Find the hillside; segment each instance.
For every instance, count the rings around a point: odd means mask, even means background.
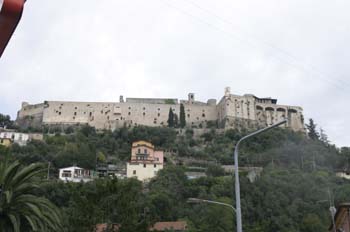
[[[193,205],[186,202],[188,198],[193,197],[216,200],[231,203],[234,198],[233,180],[230,175],[223,174],[220,164],[233,164],[232,159],[234,144],[249,131],[228,130],[224,132],[220,130],[212,129],[200,136],[194,136],[193,128],[180,132],[174,129],[145,127],[121,128],[114,131],[95,131],[93,127],[84,126],[78,129],[66,130],[66,133],[46,134],[44,141],[32,141],[27,146],[21,147],[15,144],[9,148],[0,147],[1,156],[7,153],[25,165],[35,162],[51,163],[51,181],[44,181],[38,194],[46,196],[62,209],[67,231],[92,231],[95,224],[105,222],[123,224],[122,231],[145,231],[148,226],[157,221],[170,221],[184,219],[189,223],[190,231],[232,231],[235,219],[230,211],[220,207],[201,204]],[[299,231],[305,232],[318,231],[326,231],[331,221],[328,201],[330,192],[336,204],[349,200],[350,182],[335,176],[335,170],[348,168],[349,148],[340,149],[323,141],[309,139],[303,134],[284,129],[275,129],[251,139],[242,145],[239,158],[241,166],[264,167],[261,176],[252,184],[245,175],[241,175],[241,188],[244,231],[252,232]],[[136,180],[101,179],[85,184],[64,184],[55,180],[57,169],[74,164],[89,169],[94,169],[96,164],[105,162],[117,164],[124,163],[130,158],[130,147],[132,142],[140,139],[150,141],[158,148],[164,149],[169,156],[180,158],[189,158],[193,160],[208,161],[206,167],[202,162],[196,163],[207,169],[207,177],[190,180],[185,176],[186,165],[175,166],[169,163],[146,187]]]

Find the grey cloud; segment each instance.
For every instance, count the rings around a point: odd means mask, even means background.
[[[348,43],[350,36],[348,11],[350,2],[346,0],[321,1],[311,0],[222,1],[204,0],[153,0],[149,1],[137,0],[126,1],[118,0],[102,0],[48,1],[27,1],[23,18],[0,63],[0,112],[10,114],[14,117],[22,101],[39,102],[47,100],[117,101],[120,95],[138,97],[168,97],[185,98],[188,92],[196,92],[198,99],[221,98],[225,86],[231,86],[233,92],[238,94],[251,93],[261,96],[270,96],[278,98],[281,104],[299,105],[303,107],[307,118],[311,117],[326,130],[331,140],[339,145],[349,145],[350,136],[346,133],[350,128],[345,122],[350,110],[346,107],[349,96],[350,81],[347,77],[350,67],[346,64],[350,57],[350,49]]]

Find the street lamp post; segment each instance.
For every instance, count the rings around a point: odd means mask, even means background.
[[[283,120],[283,121],[277,123],[262,129],[256,131],[241,138],[237,143],[235,147],[234,153],[235,173],[235,188],[236,208],[236,218],[237,228],[237,232],[242,232],[242,227],[241,208],[240,193],[239,174],[238,169],[239,167],[238,162],[238,158],[239,146],[242,141],[259,134],[276,127],[283,124],[287,122],[287,120]]]

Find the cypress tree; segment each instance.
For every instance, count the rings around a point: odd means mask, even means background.
[[[180,107],[180,127],[183,128],[186,126],[186,118],[184,106],[181,102]]]
[[[308,132],[308,136],[313,140],[319,140],[320,136],[316,129],[317,125],[314,123],[313,119],[310,118],[309,120],[309,124],[306,124],[306,127]]]
[[[174,114],[174,127],[177,128],[179,123],[178,115],[176,114]]]
[[[172,109],[170,106],[169,112],[168,119],[167,123],[168,121],[168,127],[174,127],[174,114]]]

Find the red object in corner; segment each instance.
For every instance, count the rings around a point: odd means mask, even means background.
[[[1,57],[8,43],[18,24],[21,18],[23,10],[24,4],[24,0],[4,0],[3,3],[0,13],[0,57]]]

